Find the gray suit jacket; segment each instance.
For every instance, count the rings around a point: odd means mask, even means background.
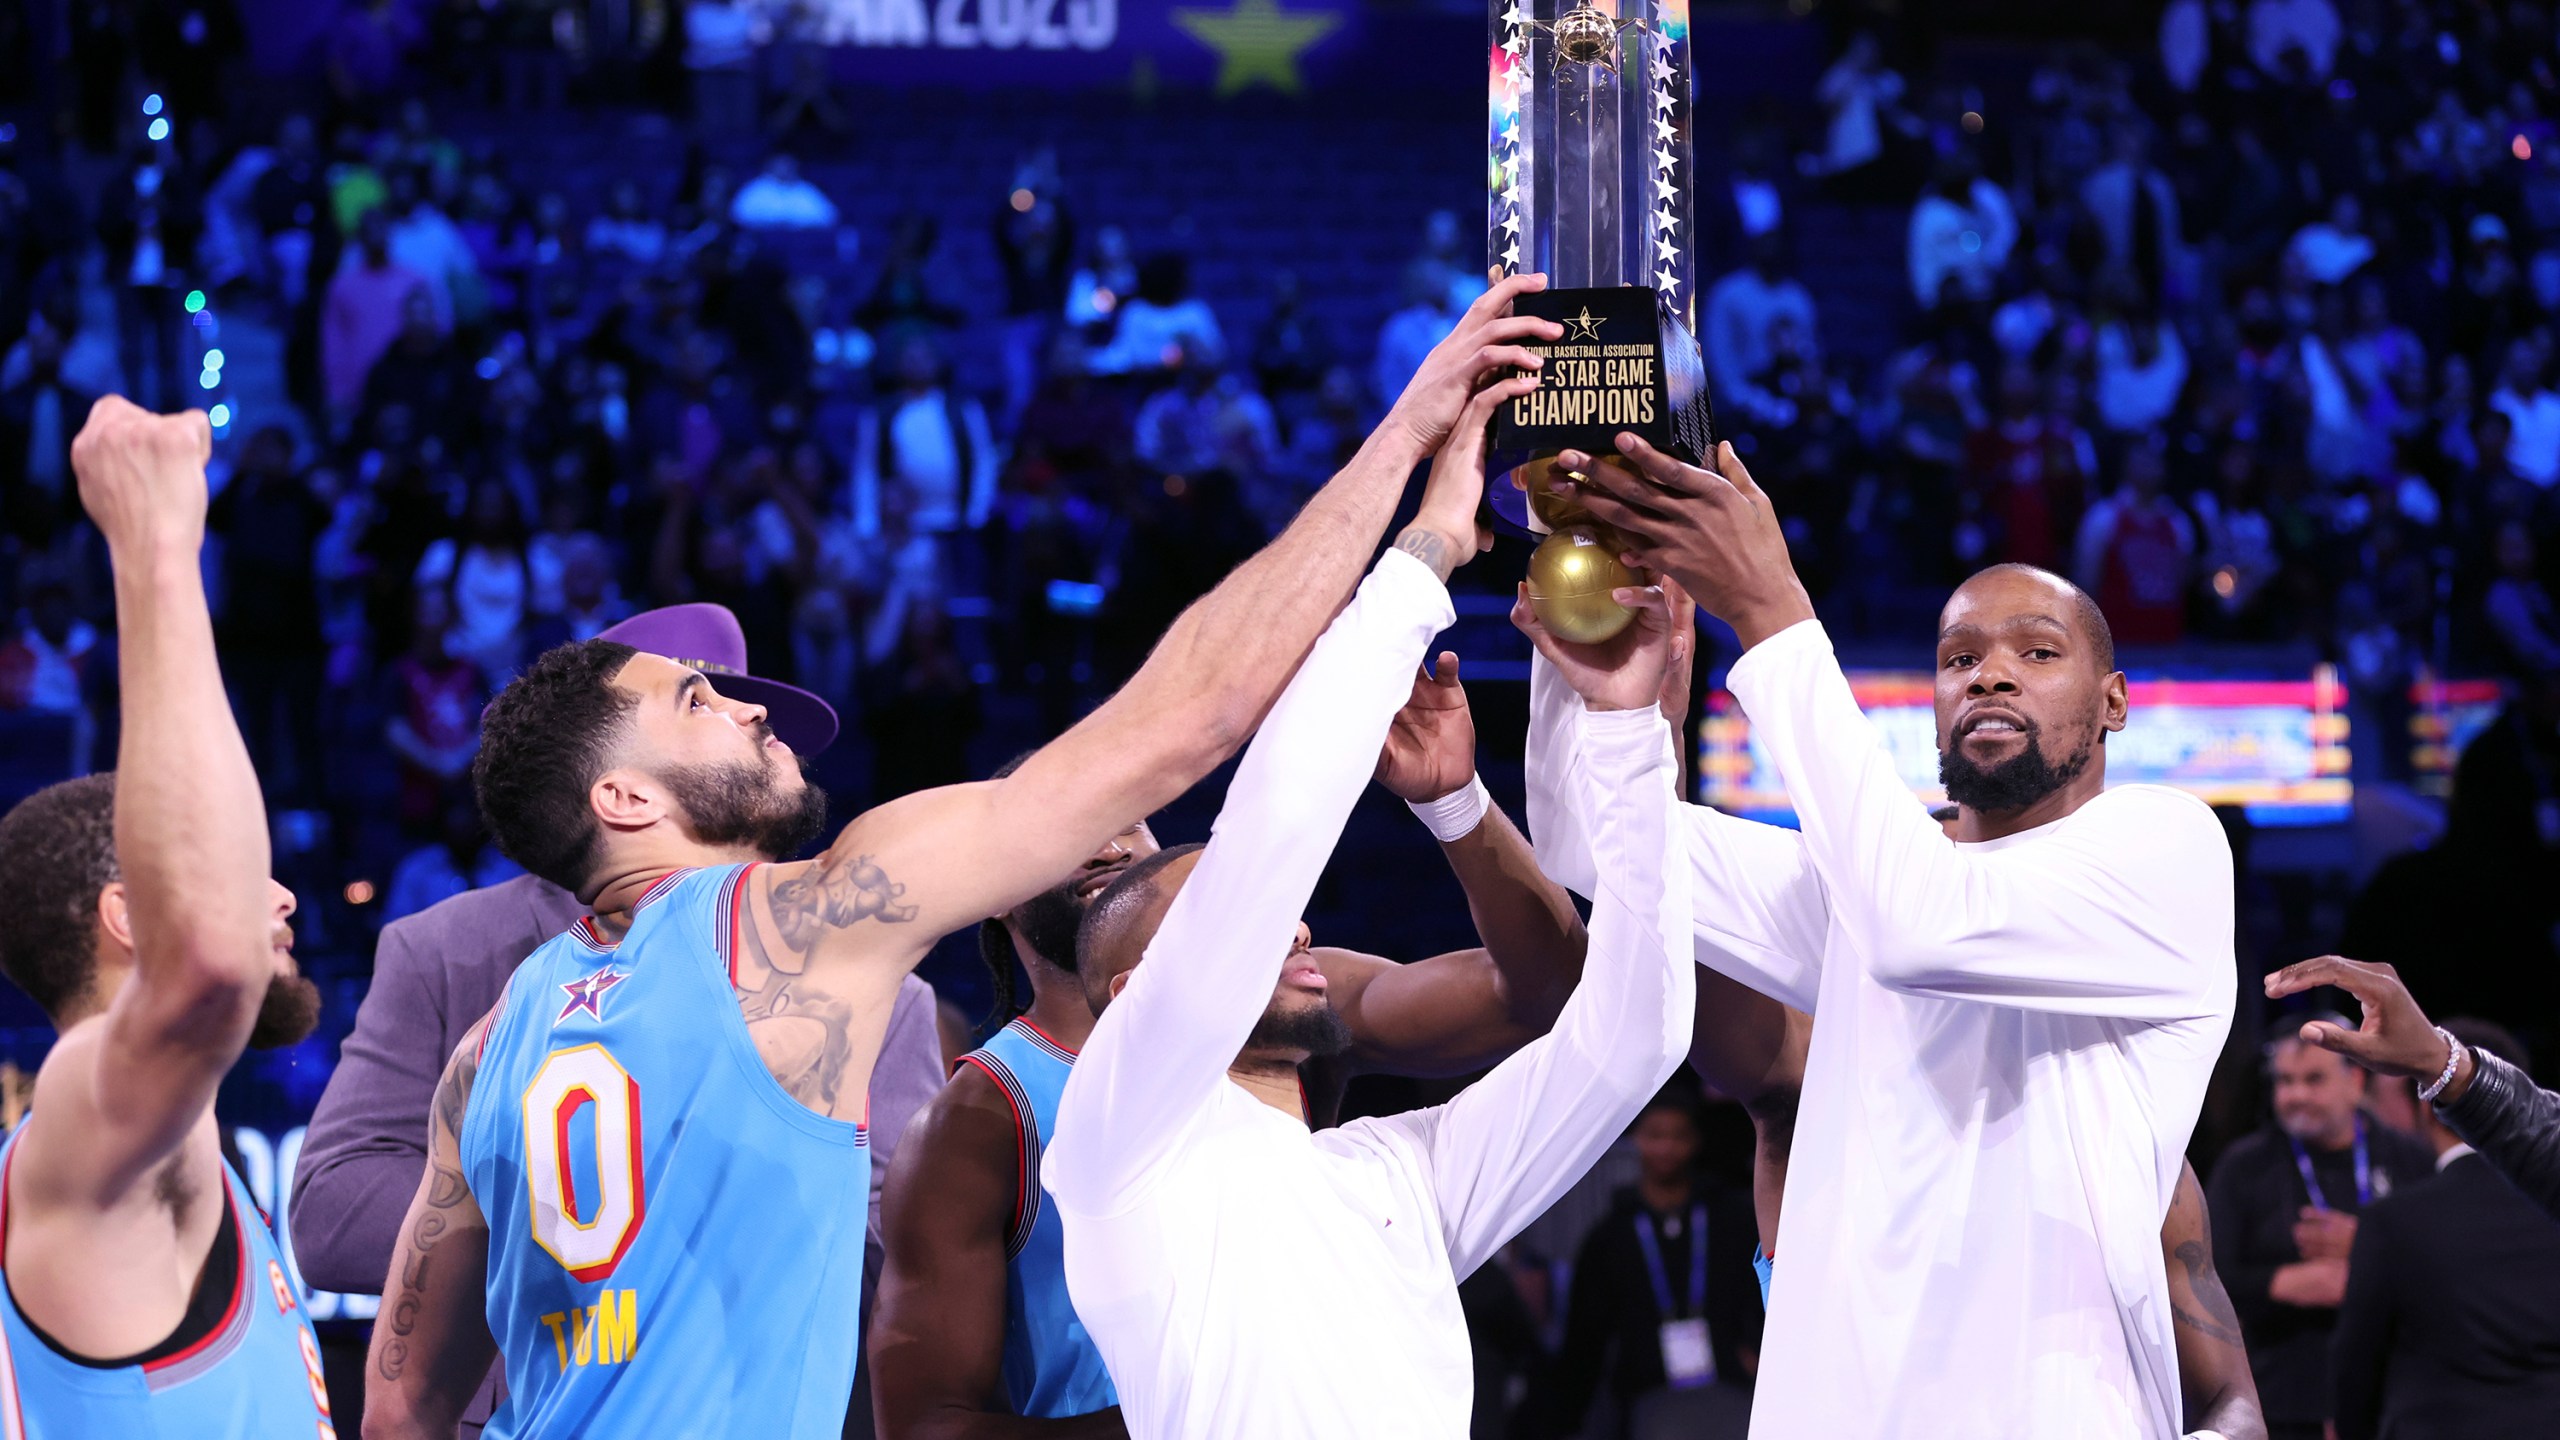
[[[379,938],[373,980],[307,1131],[297,1167],[289,1223],[301,1272],[317,1288],[358,1293],[380,1293],[401,1224],[423,1176],[432,1092],[462,1033],[497,1004],[507,980],[525,957],[585,912],[572,895],[549,883],[527,876],[453,897],[386,927]],[[869,1123],[873,1155],[870,1229],[877,1244],[880,1188],[902,1131],[945,1079],[933,990],[911,974],[900,988],[872,1081]]]

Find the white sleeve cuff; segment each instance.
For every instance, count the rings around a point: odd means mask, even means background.
[[[1436,800],[1425,802],[1407,802],[1409,808],[1439,842],[1448,843],[1463,838],[1478,828],[1491,806],[1490,796],[1480,776],[1475,776],[1467,785]]]

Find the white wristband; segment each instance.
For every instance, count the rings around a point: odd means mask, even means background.
[[[2228,1440],[2221,1432],[2213,1430],[2198,1430],[2187,1435],[2183,1440]]]
[[[1466,786],[1430,802],[1407,802],[1409,808],[1440,842],[1446,843],[1460,839],[1477,829],[1491,805],[1490,795],[1479,775]]]

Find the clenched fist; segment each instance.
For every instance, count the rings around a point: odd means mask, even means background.
[[[156,552],[193,556],[202,545],[208,498],[205,467],[210,455],[210,427],[204,412],[192,410],[168,417],[149,412],[116,395],[99,398],[70,449],[83,506],[114,551],[137,555]]]

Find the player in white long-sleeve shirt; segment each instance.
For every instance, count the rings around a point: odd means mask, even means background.
[[[1041,1179],[1060,1207],[1069,1293],[1116,1381],[1129,1434],[1142,1440],[1313,1436],[1456,1440],[1468,1432],[1473,1378],[1457,1283],[1583,1174],[1686,1055],[1695,979],[1688,957],[1666,947],[1688,920],[1685,869],[1670,864],[1676,774],[1650,680],[1584,718],[1592,839],[1608,881],[1598,887],[1583,977],[1555,1026],[1444,1106],[1310,1133],[1294,1066],[1339,1036],[1299,918],[1433,635],[1455,618],[1440,568],[1422,562],[1457,549],[1406,533],[1312,652],[1247,751],[1207,848],[1136,866],[1090,907],[1079,944],[1080,967],[1105,1007],[1065,1089]],[[1448,534],[1472,537],[1473,494],[1451,507]]]
[[[2176,1436],[2181,1405],[2159,1231],[2235,1000],[2230,852],[2210,809],[2182,792],[2147,785],[2105,790],[2103,738],[2125,721],[2126,691],[2101,614],[2067,581],[2023,567],[1996,567],[1962,586],[1939,619],[1937,709],[1943,771],[1960,812],[1951,838],[1913,801],[1853,697],[1791,566],[1771,505],[1727,448],[1713,473],[1622,442],[1644,479],[1597,466],[1579,489],[1595,513],[1629,533],[1638,562],[1691,587],[1745,642],[1728,681],[1787,782],[1801,834],[1686,807],[1679,823],[1695,901],[1693,941],[1700,960],[1816,1017],[1785,1195],[1788,1252],[1778,1265],[1754,1417],[1754,1437]],[[1532,832],[1541,856],[1574,854],[1594,816],[1580,798],[1594,744],[1563,680],[1623,661],[1634,640],[1600,653],[1557,644],[1529,622],[1542,657],[1533,681],[1530,763]]]

